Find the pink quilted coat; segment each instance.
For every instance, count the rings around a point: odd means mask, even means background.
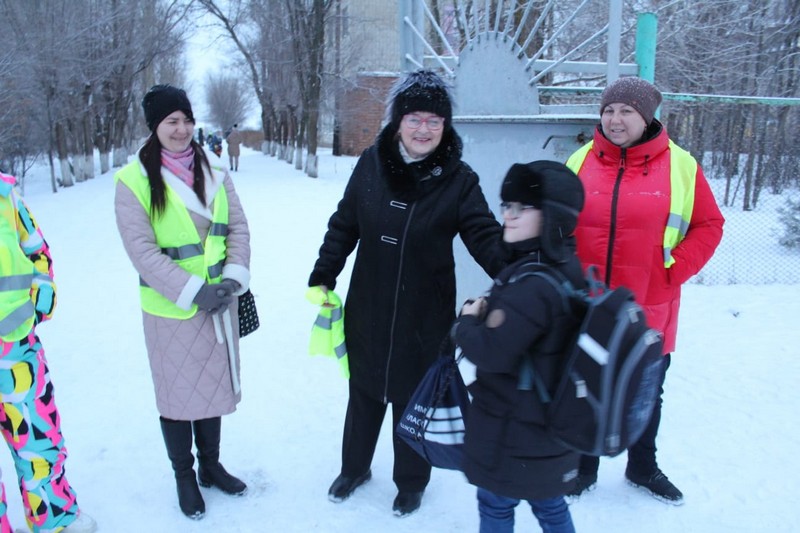
[[[234,392],[226,342],[218,343],[211,315],[199,310],[192,318],[184,320],[165,318],[143,313],[144,333],[159,414],[164,417],[175,420],[196,420],[224,415],[233,412],[241,398],[241,392]],[[123,244],[137,272],[149,286],[176,303],[188,307],[199,288],[198,279],[181,268],[159,250],[148,215],[132,191],[120,180],[116,184],[115,203],[116,218]],[[225,171],[219,170],[206,177],[207,202],[210,207],[222,182],[226,190],[229,204],[229,233],[227,237],[227,256],[222,276],[240,282],[242,293],[249,287],[250,237],[247,221],[232,181]],[[162,175],[175,190],[182,186],[187,190],[179,191],[183,200],[194,195],[195,203],[187,203],[190,215],[203,242],[209,230],[211,211],[200,204],[194,192],[163,167]],[[235,303],[230,308],[236,354],[237,382],[239,365],[238,315]],[[130,165],[139,165],[142,176],[146,175],[137,157]],[[136,276],[131,276],[131,283],[136,282]]]

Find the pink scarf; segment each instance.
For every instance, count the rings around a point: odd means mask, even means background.
[[[179,153],[172,152],[162,149],[161,154],[161,161],[164,166],[183,181],[192,189],[194,182],[194,175],[193,171],[194,163],[194,150],[191,146],[184,151]]]

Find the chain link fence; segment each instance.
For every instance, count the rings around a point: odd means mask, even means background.
[[[786,206],[787,197],[798,198],[800,194],[796,188],[786,188],[780,194],[762,191],[758,204],[750,210],[745,211],[741,205],[723,206],[726,179],[712,176],[708,170],[707,176],[725,218],[723,237],[713,257],[700,272],[690,282],[708,285],[729,284],[772,284],[776,283],[793,284],[800,283],[800,250],[788,248],[780,244],[780,240],[787,230],[780,219],[779,208]]]

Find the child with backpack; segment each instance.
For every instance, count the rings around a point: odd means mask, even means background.
[[[511,165],[501,188],[504,240],[513,255],[509,264],[496,278],[488,295],[465,303],[452,329],[453,338],[467,359],[476,365],[476,380],[468,387],[473,398],[466,425],[464,471],[470,483],[476,485],[481,531],[513,532],[515,508],[522,499],[527,501],[543,530],[549,533],[571,533],[575,530],[564,495],[573,488],[577,476],[578,454],[555,439],[547,429],[547,404],[537,387],[520,387],[520,372],[530,361],[536,377],[547,391],[554,393],[566,353],[581,319],[564,304],[562,292],[543,276],[534,274],[544,269],[556,271],[578,291],[586,287],[580,263],[575,255],[574,231],[578,215],[584,204],[584,190],[578,177],[563,164],[551,160]]]

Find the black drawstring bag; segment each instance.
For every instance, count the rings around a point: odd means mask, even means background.
[[[254,297],[249,289],[238,297],[239,334],[240,338],[248,335],[257,329],[260,325]]]
[[[458,362],[462,356],[456,359],[454,355],[454,347],[449,337],[441,344],[440,355],[426,373],[411,398],[395,431],[400,438],[434,467],[455,470],[462,470],[466,412],[470,404],[468,392],[458,368]]]

